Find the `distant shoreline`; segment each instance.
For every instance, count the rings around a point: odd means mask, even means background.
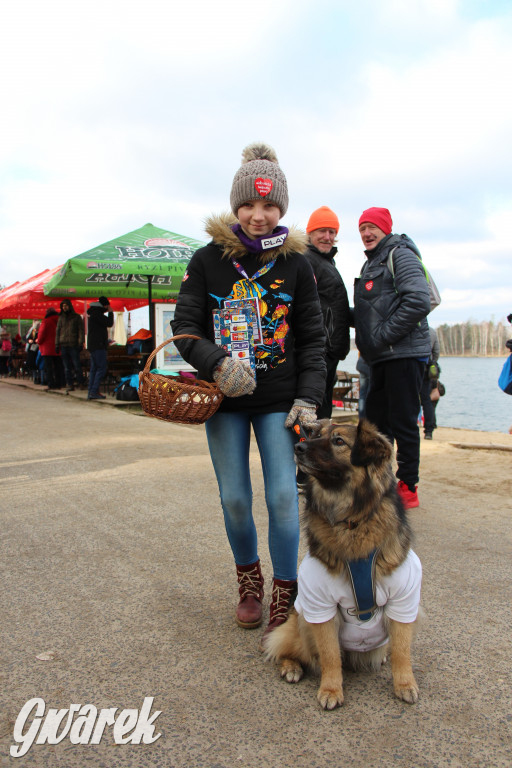
[[[466,359],[473,358],[483,359],[488,358],[498,359],[509,356],[510,352],[506,349],[502,352],[491,355],[491,354],[486,355],[462,354],[444,354],[440,355],[440,358],[462,358]],[[350,351],[358,352],[357,348],[351,339]]]

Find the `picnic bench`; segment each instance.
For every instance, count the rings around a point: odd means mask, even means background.
[[[337,403],[341,403],[341,407],[347,410],[358,411],[359,393],[359,373],[354,373],[338,370],[337,373],[337,380],[333,392],[333,401],[334,407],[340,407]]]
[[[108,348],[107,359],[107,374],[104,381],[104,386],[108,394],[116,387],[121,378],[137,373],[143,369],[149,353],[136,352],[132,354],[127,354],[127,347],[122,345],[112,345]]]

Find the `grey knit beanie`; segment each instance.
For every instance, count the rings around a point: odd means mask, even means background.
[[[253,200],[264,199],[277,205],[281,212],[281,217],[285,215],[288,207],[288,192],[286,178],[278,163],[276,154],[272,147],[260,142],[256,142],[246,147],[242,154],[242,164],[234,178],[230,198],[231,208],[236,217],[239,208],[243,203]]]

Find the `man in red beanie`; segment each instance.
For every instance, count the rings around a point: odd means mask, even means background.
[[[350,327],[350,316],[347,292],[342,278],[335,264],[334,258],[338,249],[334,244],[339,230],[339,220],[335,213],[325,205],[313,211],[309,219],[306,230],[309,237],[309,245],[305,255],[311,263],[315,276],[324,322],[326,337],[325,354],[327,367],[326,388],[322,404],[317,411],[317,419],[330,418],[332,413],[332,405],[333,389],[336,382],[337,361],[345,359],[350,349],[349,331]]]
[[[420,391],[425,368],[430,352],[430,337],[426,318],[430,310],[429,290],[418,249],[412,240],[405,235],[392,234],[392,219],[388,208],[373,207],[364,211],[359,220],[359,230],[367,259],[354,285],[354,323],[356,331],[356,344],[361,354],[371,366],[370,386],[366,402],[366,415],[391,441],[396,440],[398,490],[406,509],[419,506],[417,487],[419,475],[420,438],[417,420],[420,408]]]

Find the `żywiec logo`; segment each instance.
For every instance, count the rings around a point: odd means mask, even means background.
[[[161,737],[161,733],[154,735],[154,722],[162,711],[155,711],[151,716],[151,708],[155,697],[145,697],[141,709],[123,709],[116,715],[118,707],[99,709],[90,704],[73,704],[67,709],[48,709],[45,716],[46,704],[42,698],[34,698],[26,702],[19,713],[14,726],[13,737],[19,746],[14,745],[10,747],[10,756],[17,758],[26,754],[33,744],[48,744],[55,745],[68,738],[71,744],[80,745],[99,744],[107,726],[113,726],[112,735],[116,744],[151,744]]]

